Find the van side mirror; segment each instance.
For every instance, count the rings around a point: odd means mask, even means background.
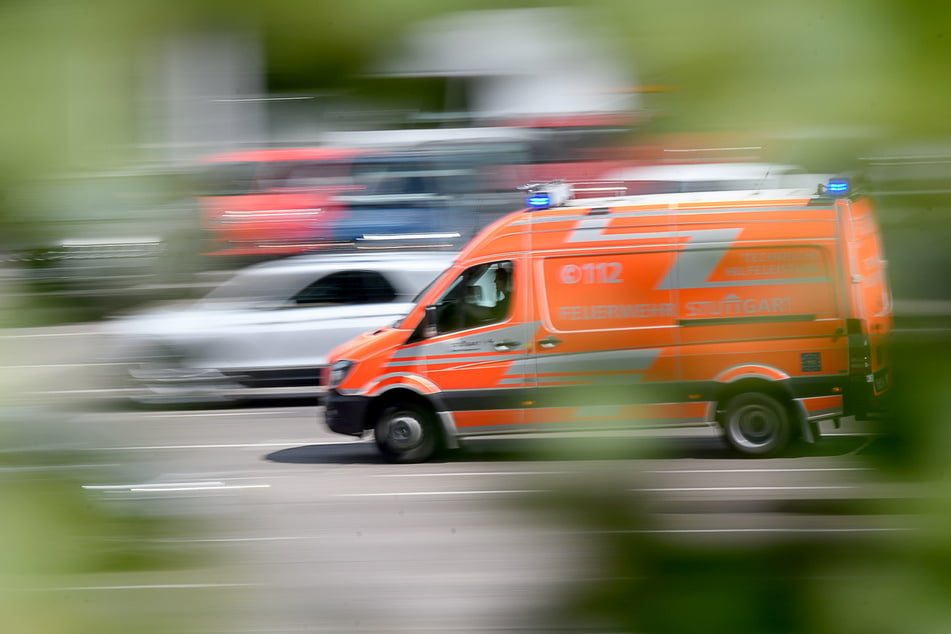
[[[437,335],[437,305],[429,305],[425,307],[424,324],[422,332],[424,338],[431,338]]]

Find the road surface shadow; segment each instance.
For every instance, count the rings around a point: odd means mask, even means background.
[[[308,445],[279,450],[266,455],[265,459],[272,462],[288,464],[384,464],[385,460],[372,442],[359,441],[328,444]]]
[[[721,460],[741,457],[730,448],[721,437],[708,435],[669,437],[659,435],[646,437],[582,438],[549,438],[543,436],[517,439],[493,438],[466,439],[462,450],[447,453],[446,459],[463,461],[546,460],[607,460],[668,459]],[[780,457],[789,458],[837,456],[862,453],[871,441],[865,436],[838,436],[824,438],[812,445],[801,443],[791,447]]]
[[[475,462],[619,460],[666,460],[670,459],[719,460],[735,459],[739,457],[718,437],[710,437],[594,439],[588,438],[553,438],[538,436],[530,438],[469,438],[460,449],[444,451],[429,461],[434,463]],[[308,445],[280,450],[266,455],[266,459],[273,462],[291,464],[386,464],[386,460],[377,450],[372,440],[356,440],[352,442]],[[862,436],[838,436],[825,438],[813,445],[797,445],[784,454],[782,458],[828,457],[856,454],[860,455],[874,445],[874,439]]]

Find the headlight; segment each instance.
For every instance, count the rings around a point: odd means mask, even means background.
[[[352,361],[346,360],[341,360],[331,364],[328,387],[333,388],[340,384],[346,377],[353,365]]]

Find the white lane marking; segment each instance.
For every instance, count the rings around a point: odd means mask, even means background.
[[[254,415],[259,416],[265,412],[262,410],[238,410],[240,411],[204,412],[191,412],[169,413],[162,412],[149,415],[148,418],[176,418],[199,417],[232,416]]]
[[[36,465],[16,467],[0,467],[0,473],[13,472],[32,472],[55,471],[79,469],[92,469],[113,468],[123,466],[119,463],[83,464],[75,464],[49,465]]]
[[[45,396],[75,396],[93,394],[93,395],[100,394],[110,395],[115,394],[115,390],[109,389],[94,388],[84,389],[62,390],[45,390],[41,388],[25,390],[26,394]]]
[[[191,584],[159,584],[92,586],[70,586],[39,588],[28,588],[24,591],[43,592],[74,591],[99,591],[132,590],[177,589],[197,589],[220,588],[241,588],[254,586],[256,584],[224,583],[195,583]]]
[[[128,489],[129,492],[171,492],[194,491],[227,490],[252,489],[270,488],[271,484],[261,484],[259,485],[229,485],[198,487],[178,487],[174,486],[160,487],[137,487]]]
[[[270,488],[271,484],[247,485],[228,485],[223,482],[182,482],[129,484],[111,485],[83,485],[82,488],[88,490],[142,492],[169,492],[192,491],[225,490],[263,488]]]
[[[92,367],[113,366],[128,365],[120,362],[83,362],[81,363],[61,363],[39,364],[24,365],[18,364],[6,364],[0,367],[7,369],[39,369],[62,368],[83,368]]]
[[[100,423],[107,419],[116,419],[123,420],[133,415],[137,418],[142,419],[170,418],[177,419],[195,417],[259,416],[264,415],[274,417],[274,410],[268,409],[240,410],[202,411],[157,412],[139,411],[102,413],[98,412],[94,414],[83,414],[70,419],[70,423]],[[310,416],[315,415],[317,411],[282,409],[280,418],[286,418],[290,419],[305,415]],[[86,392],[96,392],[101,390],[78,390]]]
[[[365,445],[364,441],[337,441],[315,442],[311,440],[304,440],[300,441],[275,442],[267,443],[241,443],[217,444],[171,445],[121,446],[95,448],[98,451],[132,451],[203,449],[229,449],[289,447],[302,446],[300,445],[313,446],[318,445],[322,446],[339,445]]]
[[[199,477],[203,476],[210,477],[220,477],[230,482],[248,480],[261,480],[263,476],[231,476],[227,474],[218,474],[214,475],[210,472],[204,472],[197,474],[189,474],[190,476]],[[270,469],[267,473],[268,480],[283,479],[300,478],[299,472],[287,472],[282,474],[282,472],[271,472]],[[186,477],[179,474],[165,474],[165,477]],[[174,480],[169,480],[173,482]]]
[[[25,339],[45,337],[79,336],[95,336],[101,334],[100,332],[93,330],[81,330],[79,331],[72,331],[33,333],[20,334],[0,333],[0,339]]]
[[[803,472],[827,472],[850,471],[869,471],[874,470],[870,467],[816,467],[812,468],[751,468],[745,469],[739,468],[711,469],[670,469],[648,470],[644,473],[664,474],[668,473],[691,474],[734,473],[780,473]]]
[[[160,418],[201,417],[228,416],[232,415],[237,416],[245,415],[250,416],[256,416],[267,415],[272,417],[276,414],[284,414],[283,418],[292,418],[297,415],[301,415],[305,414],[308,416],[314,415],[316,412],[305,410],[281,410],[276,413],[274,409],[266,408],[264,409],[242,410],[230,411],[226,410],[218,412],[214,411],[188,412],[182,412],[178,413],[170,412],[165,412],[155,413],[153,417]]]
[[[835,490],[854,489],[859,488],[854,486],[778,486],[744,487],[681,487],[659,488],[637,488],[627,489],[627,491],[640,493],[701,492],[729,492],[800,491]],[[399,497],[453,495],[486,495],[539,493],[552,492],[547,489],[520,489],[516,490],[483,490],[461,491],[432,491],[398,492],[348,493],[335,494],[335,497]]]
[[[864,527],[842,528],[782,528],[776,527],[772,528],[761,527],[757,528],[733,528],[711,529],[638,529],[607,531],[585,531],[584,534],[659,534],[663,533],[672,534],[687,534],[691,533],[698,534],[731,533],[850,533],[873,532],[893,532],[918,530],[911,527]]]
[[[836,528],[808,527],[791,528],[768,527],[744,528],[685,529],[641,529],[565,531],[556,529],[546,531],[547,534],[558,536],[563,535],[651,534],[675,534],[762,533],[847,533],[870,532],[892,532],[917,530],[913,527],[840,527]],[[285,536],[178,539],[155,540],[164,543],[245,543],[268,542],[294,542],[324,540],[334,538],[321,535],[287,535]]]
[[[755,486],[753,487],[747,486],[728,487],[679,487],[657,488],[635,488],[626,490],[633,492],[732,492],[775,491],[795,491],[818,490],[830,490],[853,489],[858,488],[855,486]]]
[[[145,484],[137,483],[135,484],[105,485],[83,485],[83,489],[100,490],[126,490],[135,487],[147,488],[153,486],[167,486],[173,483],[161,483]],[[225,483],[218,481],[196,481],[194,482],[179,482],[174,484],[178,486],[185,487],[214,486],[223,486]]]
[[[872,471],[871,467],[818,467],[814,468],[760,468],[738,469],[734,468],[714,469],[675,469],[643,470],[638,473],[668,474],[763,473],[823,472],[858,471]],[[385,478],[443,477],[472,476],[499,476],[522,475],[560,475],[577,473],[570,470],[558,470],[556,471],[501,471],[445,472],[371,474],[370,477]]]
[[[462,472],[451,472],[441,473],[437,472],[407,473],[370,474],[370,477],[383,478],[402,478],[425,477],[446,477],[469,476],[498,476],[521,475],[560,475],[572,472],[565,470],[563,471],[504,471]]]
[[[166,539],[152,540],[161,543],[242,543],[296,541],[304,541],[323,540],[328,538],[322,535],[308,535],[306,536],[286,536],[264,537],[242,537],[220,538],[198,538]]]
[[[544,493],[544,490],[537,489],[525,490],[485,490],[463,491],[430,491],[408,492],[396,492],[384,493],[380,492],[366,493],[346,493],[334,494],[334,497],[402,497],[425,496],[454,495],[487,495],[510,494]]]

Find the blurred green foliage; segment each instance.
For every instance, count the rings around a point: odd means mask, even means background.
[[[663,89],[645,94],[649,131],[734,132],[785,145],[785,156],[819,167],[854,160],[870,148],[951,137],[951,82],[946,80],[951,51],[951,4],[911,0],[804,0],[799,2],[722,0],[577,0],[563,5],[587,9],[585,23],[635,69],[641,84]],[[915,539],[878,543],[869,548],[800,543],[718,550],[676,548],[627,529],[650,526],[650,519],[610,493],[592,496],[592,487],[559,500],[571,518],[610,535],[600,542],[602,576],[615,582],[580,588],[551,625],[581,623],[578,631],[699,632],[921,633],[946,631],[951,621],[947,484],[947,356],[926,344],[902,355],[901,418],[902,431],[879,457],[880,463],[933,483],[940,493],[927,509],[930,523]],[[15,0],[0,4],[0,76],[5,92],[0,104],[0,194],[19,181],[57,172],[114,165],[139,159],[142,70],[157,46],[174,34],[233,28],[257,32],[265,49],[267,85],[278,92],[343,90],[376,59],[398,48],[406,28],[418,20],[458,10],[544,5],[548,3],[471,0],[351,0],[347,2],[185,0]],[[158,566],[140,548],[158,527],[140,518],[115,518],[90,505],[70,473],[54,477],[4,477],[0,484],[5,519],[0,528],[0,612],[5,631],[49,633],[182,631],[139,614],[139,621],[119,623],[82,602],[53,601],[40,587],[54,574],[72,579],[85,573]],[[5,195],[0,201],[0,219],[29,222]],[[130,539],[129,550],[119,556],[103,544],[110,535]],[[929,363],[916,367],[912,361],[928,356]]]
[[[97,452],[86,448],[89,441],[52,421],[52,416],[33,409],[0,409],[0,499],[5,507],[0,529],[0,605],[3,631],[43,634],[75,634],[95,631],[103,634],[179,632],[197,625],[194,614],[207,609],[211,621],[219,617],[208,602],[214,599],[212,592],[192,591],[189,601],[176,604],[176,609],[134,601],[124,601],[110,592],[110,587],[156,584],[158,579],[168,578],[185,585],[195,571],[212,561],[206,552],[176,538],[199,535],[203,523],[157,500],[134,499],[126,492],[101,492],[83,487],[90,482],[127,482],[133,476],[131,467],[107,463]]]
[[[877,534],[841,533],[737,534],[727,538],[665,533],[658,517],[646,512],[642,501],[616,483],[624,476],[604,470],[597,482],[589,479],[563,486],[533,511],[555,518],[558,526],[569,526],[589,536],[586,546],[590,552],[590,573],[565,584],[564,592],[541,614],[531,615],[541,631],[572,633],[731,634],[902,634],[909,631],[934,634],[946,631],[951,612],[947,599],[951,578],[948,573],[947,494],[939,491],[926,502],[912,501],[914,512],[914,530]],[[867,501],[852,511],[870,515],[897,513],[893,504]]]

